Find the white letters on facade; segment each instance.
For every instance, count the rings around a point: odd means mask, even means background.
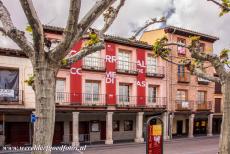
[[[81,75],[81,68],[76,68],[72,67],[70,70],[70,73],[74,75]]]
[[[114,82],[115,77],[116,79],[116,72],[106,72],[106,83],[112,83],[113,85]]]

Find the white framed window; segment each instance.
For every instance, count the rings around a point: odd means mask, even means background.
[[[120,84],[119,87],[119,101],[122,102],[129,102],[130,100],[129,101],[130,85],[128,84]]]
[[[131,53],[127,51],[123,51],[121,49],[118,53],[118,69],[125,70],[130,70],[131,66],[130,59],[131,61]]]
[[[65,91],[66,80],[64,79],[57,79],[56,82],[56,101],[58,102],[62,101],[61,102],[65,101],[65,94],[66,96]]]
[[[150,55],[148,55],[147,58],[147,72],[150,73],[157,73],[157,58]]]
[[[94,102],[95,101],[99,101],[100,96],[99,98],[100,84],[100,82],[98,81],[87,80],[85,83],[85,93],[84,95],[85,101],[90,101]]]
[[[155,86],[150,85],[148,88],[148,102],[151,103],[156,103],[157,101],[157,95],[158,91],[157,93],[158,89],[158,88],[159,87]]]

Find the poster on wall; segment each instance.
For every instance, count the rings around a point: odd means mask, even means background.
[[[93,121],[91,124],[91,132],[98,132],[99,130],[99,122],[97,121]]]

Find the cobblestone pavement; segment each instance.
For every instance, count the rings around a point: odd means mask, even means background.
[[[165,149],[165,153],[163,154],[217,154],[218,148],[218,143],[219,137],[217,136],[213,136],[215,137],[202,137],[191,139],[178,139],[171,141],[166,141],[164,145]],[[108,146],[106,145],[95,145],[87,147],[85,152],[81,153],[83,154],[145,154],[145,144],[125,143],[123,144],[116,144]],[[52,154],[80,154],[80,153],[75,151],[75,152],[71,151],[67,152],[68,151],[64,152],[52,152]],[[0,153],[13,153],[11,152],[6,152],[0,151]],[[29,154],[29,152],[19,152],[25,154]]]

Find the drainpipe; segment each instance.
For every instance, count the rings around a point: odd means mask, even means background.
[[[169,102],[171,102],[171,111],[170,111],[171,113],[169,115],[174,115],[174,113],[173,113],[174,111],[172,113],[173,106],[172,108],[172,104],[174,104],[173,99],[172,101],[173,89],[172,85],[173,86],[172,82],[173,78],[172,79],[173,69],[172,64],[168,62],[166,62],[167,66],[169,63],[170,67],[170,71],[171,75],[170,80],[170,84],[168,85],[170,85],[169,89],[171,89],[170,94],[170,98]],[[168,119],[169,125],[168,123],[169,129],[168,128],[169,132],[170,140],[172,140],[172,134],[173,122],[171,122],[171,120],[170,116],[169,117],[169,121]],[[170,35],[170,42],[174,41],[173,40],[173,34],[175,33],[176,29],[174,29],[172,33]],[[171,62],[172,60],[172,54],[173,56],[172,52],[170,54],[171,57],[170,58]],[[172,51],[173,51],[173,47],[171,45],[171,51]],[[167,68],[169,68],[168,65]]]

